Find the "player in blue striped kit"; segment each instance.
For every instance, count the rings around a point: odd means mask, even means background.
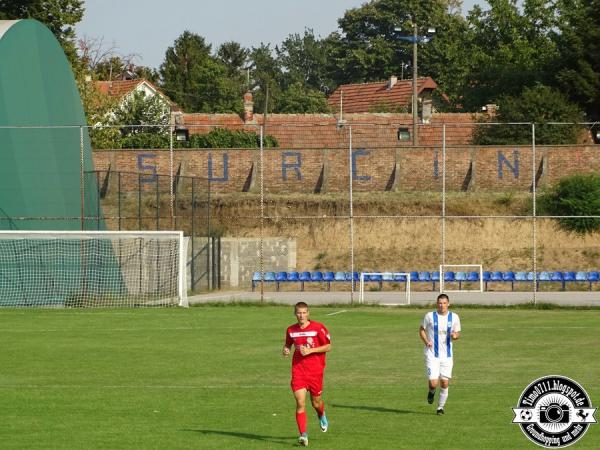
[[[453,348],[452,341],[459,339],[461,328],[460,320],[458,314],[449,311],[449,297],[445,294],[440,294],[437,298],[437,309],[426,314],[420,326],[419,333],[421,339],[425,345],[424,349],[426,368],[429,386],[429,390],[427,398],[429,404],[433,403],[436,390],[439,382],[440,386],[437,414],[444,414],[444,407],[448,397],[449,381],[452,377],[453,361]]]

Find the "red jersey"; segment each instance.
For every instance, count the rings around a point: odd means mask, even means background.
[[[330,336],[328,331],[324,325],[318,322],[310,320],[308,326],[303,329],[297,323],[289,327],[286,331],[286,341],[285,345],[290,348],[294,345],[295,349],[292,361],[292,371],[308,371],[318,373],[324,372],[326,355],[325,353],[313,353],[303,357],[300,351],[300,346],[303,345],[313,348],[319,347],[330,343]]]

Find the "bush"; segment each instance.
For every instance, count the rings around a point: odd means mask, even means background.
[[[600,174],[578,174],[562,178],[554,187],[543,193],[538,202],[538,212],[545,215],[562,216],[587,216],[600,215]],[[557,218],[558,226],[567,231],[582,234],[592,233],[600,230],[600,219],[596,218]]]
[[[473,141],[474,145],[530,145],[532,141],[531,126],[523,123],[536,123],[536,144],[547,145],[573,144],[577,142],[578,137],[582,129],[577,123],[583,121],[583,115],[576,105],[570,103],[565,94],[540,84],[530,88],[525,88],[520,97],[504,96],[498,100],[498,114],[489,121],[508,124],[492,126],[484,125],[478,126],[474,131]],[[551,123],[573,123],[560,125]],[[511,123],[520,123],[520,125],[508,125]]]
[[[260,137],[257,133],[240,130],[232,130],[221,128],[216,128],[206,134],[195,134],[190,136],[189,147],[192,148],[258,148],[260,145]],[[277,140],[271,136],[264,136],[264,147],[278,147]]]

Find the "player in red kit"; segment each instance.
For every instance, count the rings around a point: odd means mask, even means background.
[[[329,332],[322,323],[309,320],[309,313],[308,304],[299,301],[295,306],[295,315],[298,323],[287,327],[284,347],[282,352],[285,357],[289,356],[293,344],[295,349],[293,354],[291,387],[296,401],[296,420],[300,434],[298,441],[299,445],[308,446],[308,438],[305,405],[307,391],[310,392],[312,406],[318,414],[321,431],[326,432],[328,428],[328,422],[324,410],[324,402],[322,398],[323,378],[326,354],[331,348]]]

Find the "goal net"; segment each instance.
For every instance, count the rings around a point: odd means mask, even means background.
[[[365,291],[368,285],[378,289],[378,291],[369,292],[369,299],[381,304],[406,305],[410,305],[411,281],[409,273],[401,272],[361,272],[359,280],[359,303],[365,303]],[[384,284],[394,287],[402,284],[405,288],[404,295],[400,294],[394,289],[383,291]]]
[[[445,265],[440,265],[440,293],[447,292],[484,292],[483,272],[481,264],[447,264]]]
[[[73,231],[0,231],[0,307],[121,307],[144,306],[187,306],[186,263],[186,247],[182,232],[160,231],[151,232]]]

